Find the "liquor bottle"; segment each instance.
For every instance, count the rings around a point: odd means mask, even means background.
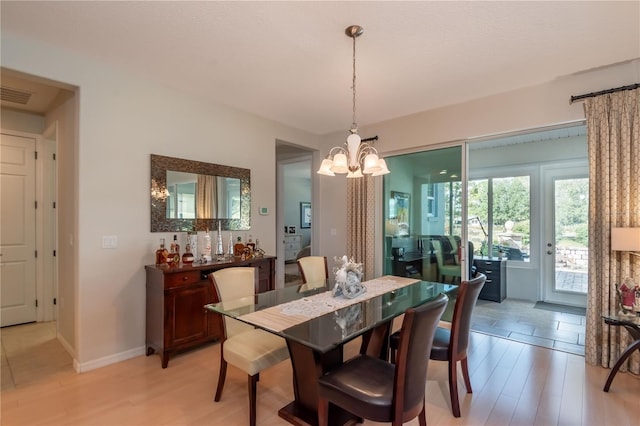
[[[182,263],[186,265],[192,264],[194,260],[194,256],[192,252],[191,253],[191,248],[190,244],[186,244],[185,251],[185,252],[182,256]]]
[[[246,245],[249,249],[250,253],[256,252],[255,251],[256,244],[252,241],[252,237],[250,234],[249,237],[248,241]]]
[[[239,237],[238,235],[236,244],[234,246],[234,256],[239,257],[244,253],[245,245],[242,243],[240,235]]]
[[[160,245],[159,249],[156,250],[156,265],[162,265],[167,264],[168,251],[166,250],[165,245],[165,239],[163,238],[161,239],[160,240]]]
[[[198,254],[198,238],[197,231],[193,230],[194,231],[188,231],[187,236],[187,241],[190,246],[191,253],[193,254],[194,260],[197,258]]]
[[[179,256],[180,252],[180,245],[177,240],[177,235],[174,234],[173,239],[173,241],[171,245],[171,251],[177,253]]]

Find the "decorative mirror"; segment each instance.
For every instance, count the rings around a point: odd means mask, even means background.
[[[219,222],[221,230],[249,230],[251,197],[250,190],[250,170],[246,169],[151,154],[151,232],[168,232],[217,230]]]

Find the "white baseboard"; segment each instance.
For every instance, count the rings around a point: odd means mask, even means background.
[[[146,348],[143,344],[143,346],[115,354],[104,357],[94,360],[82,363],[77,362],[75,358],[73,365],[76,372],[81,373],[96,369],[142,355],[146,355]]]

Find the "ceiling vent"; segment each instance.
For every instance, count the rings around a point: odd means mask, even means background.
[[[6,87],[2,86],[0,89],[0,100],[19,104],[26,105],[29,101],[31,97],[32,93],[23,90]]]

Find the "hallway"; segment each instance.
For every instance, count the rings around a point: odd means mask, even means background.
[[[57,375],[67,372],[73,372],[72,358],[65,350],[56,337],[56,321],[51,322],[31,323],[1,328],[0,334],[1,366],[0,364],[1,387],[2,391],[27,385],[45,380],[52,379]]]

